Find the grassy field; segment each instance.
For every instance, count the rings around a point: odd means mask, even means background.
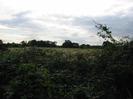
[[[37,55],[33,57],[36,58],[37,56],[41,56],[39,57],[44,58],[48,56],[52,58],[56,58],[63,57],[61,58],[65,57],[68,58],[66,57],[71,58],[69,57],[73,58],[81,55],[82,58],[87,58],[85,59],[95,57],[100,51],[101,53],[101,49],[89,49],[88,47],[88,49],[72,48],[37,48],[39,47],[32,48],[28,47],[30,48],[11,48],[10,47],[9,52],[13,54],[19,54],[28,52],[26,53],[29,54]],[[29,55],[28,55],[26,56],[31,56]]]
[[[94,53],[100,50],[102,49],[100,49],[96,48],[98,49],[94,48],[49,48],[43,47],[45,48],[41,47],[35,47],[35,49],[40,49],[46,51],[50,50],[51,51],[56,51],[67,52],[71,52],[69,53],[76,52],[86,53],[90,52],[88,53],[93,53],[94,51]],[[30,47],[25,47],[27,48],[9,48],[10,51],[21,51],[26,49],[30,49]]]

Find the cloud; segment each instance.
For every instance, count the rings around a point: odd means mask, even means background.
[[[25,12],[21,12],[14,15],[13,14],[13,18],[11,19],[0,20],[0,24],[3,25],[10,27],[18,28],[26,30],[25,29],[29,30],[27,29],[31,29],[31,31],[36,31],[41,30],[41,26],[37,26],[39,25],[37,24],[33,21],[35,20],[29,17],[28,18],[28,14],[32,13],[28,11]]]
[[[0,0],[0,39],[4,39],[7,41],[13,42],[11,41],[19,42],[22,40],[40,39],[45,40],[56,40],[60,44],[65,40],[67,39],[80,43],[101,44],[103,40],[98,37],[96,33],[97,33],[97,29],[95,28],[95,24],[93,20],[97,21],[99,23],[108,25],[112,31],[114,36],[124,36],[126,35],[133,36],[133,29],[132,27],[133,23],[132,19],[133,15],[132,9],[133,11],[133,2],[130,0],[119,0],[119,2],[116,2],[116,0],[109,0],[111,1],[104,0],[100,1],[94,0],[95,1],[89,0],[85,0],[83,3],[83,0],[70,0],[66,1],[60,0],[55,1],[51,0],[22,0],[24,1],[18,0],[14,0],[10,1],[4,0]]]
[[[5,11],[11,13],[17,13],[27,11],[27,10],[33,12],[37,14],[60,14],[64,15],[79,16],[83,15],[84,16],[98,16],[114,14],[114,13],[119,12],[119,11],[130,7],[133,6],[133,4],[132,0],[117,0],[119,1],[113,0],[55,0],[21,0],[0,0],[0,7],[2,4],[3,11]]]
[[[24,40],[36,39],[51,40],[55,40],[59,42],[60,45],[64,40],[68,39],[79,43],[101,44],[103,40],[99,38],[98,37],[96,33],[97,33],[93,20],[95,20],[100,23],[108,25],[116,36],[128,35],[132,36],[132,31],[133,31],[132,27],[131,27],[133,23],[132,18],[132,14],[127,15],[123,14],[108,16],[96,17],[78,16],[79,17],[60,15],[47,15],[41,16],[38,18],[31,18],[29,15],[32,13],[28,11],[27,12],[23,12],[13,15],[15,16],[11,19],[4,20],[0,20],[0,27],[1,27],[0,31],[1,35],[5,35],[3,37],[7,39],[9,36],[9,35],[13,38],[17,39],[16,41]],[[5,34],[2,32],[6,32]],[[19,39],[16,38],[20,38],[20,40]],[[10,41],[12,40],[7,40]],[[6,36],[7,34],[7,38]]]
[[[4,20],[0,20],[0,22],[1,26],[11,28],[7,30],[7,29],[0,30],[1,35],[5,35],[3,37],[5,38],[6,34],[7,36],[6,38],[10,36],[8,35],[13,35],[10,37],[15,37],[13,38],[19,37],[21,41],[22,39],[23,38],[24,40],[35,39],[51,40],[55,40],[59,41],[60,45],[65,39],[69,39],[72,40],[76,42],[83,42],[87,43],[87,37],[91,37],[92,38],[94,34],[90,31],[81,27],[77,25],[76,24],[76,20],[78,20],[78,17],[68,16],[56,15],[44,16],[36,19],[32,18],[31,18],[27,15],[31,13],[32,12],[20,12],[22,13],[15,14],[13,18],[11,19]],[[80,23],[81,20],[80,19],[78,23]],[[91,43],[93,39],[92,40],[90,39]],[[19,41],[18,39],[15,41]],[[8,40],[6,41],[10,41],[12,40]],[[2,33],[5,32],[5,34]],[[22,38],[21,37],[22,35]]]
[[[132,29],[133,23],[133,19],[132,21],[133,14],[132,9],[133,11],[133,7],[132,7],[128,9],[127,10],[122,12],[122,11],[114,15],[98,16],[97,17],[83,16],[74,18],[73,23],[74,26],[77,26],[83,29],[93,32],[94,34],[98,31],[97,30],[95,27],[95,25],[94,21],[98,22],[96,23],[106,24],[108,26],[115,36],[128,36],[133,37],[133,27]]]

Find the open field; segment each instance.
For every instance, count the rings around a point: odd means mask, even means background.
[[[21,52],[26,51],[33,49],[34,50],[35,49],[36,50],[40,50],[40,51],[49,53],[52,52],[58,52],[66,54],[76,54],[77,53],[78,54],[79,53],[92,55],[96,53],[101,51],[103,49],[94,48],[90,49],[92,48],[84,48],[86,49],[78,48],[48,48],[38,47],[32,48],[29,47],[25,48],[9,48],[9,51],[13,53],[17,52]]]

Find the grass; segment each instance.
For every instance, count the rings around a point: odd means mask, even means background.
[[[34,48],[36,49],[40,49],[44,51],[54,51],[68,53],[88,53],[92,54],[97,52],[100,51],[102,50],[100,49],[98,49],[94,48],[96,49],[92,48],[94,49],[90,48],[84,48],[86,49],[78,48],[47,48],[39,47]],[[8,49],[12,52],[17,52],[15,51],[19,52],[23,51],[27,49],[30,49],[30,47],[26,47],[28,48],[10,48]]]

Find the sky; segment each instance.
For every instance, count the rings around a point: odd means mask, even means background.
[[[24,40],[26,41],[34,39],[39,40],[46,40],[57,41],[59,45],[60,44],[66,40],[70,40],[77,43],[81,44],[85,43],[86,44],[97,45],[102,44],[103,40],[97,36],[97,31],[98,31],[95,27],[95,21],[102,24],[106,24],[110,29],[113,33],[114,37],[118,38],[121,37],[126,36],[133,37],[133,1],[131,0],[0,0],[0,39],[1,39],[5,42],[20,42]]]

